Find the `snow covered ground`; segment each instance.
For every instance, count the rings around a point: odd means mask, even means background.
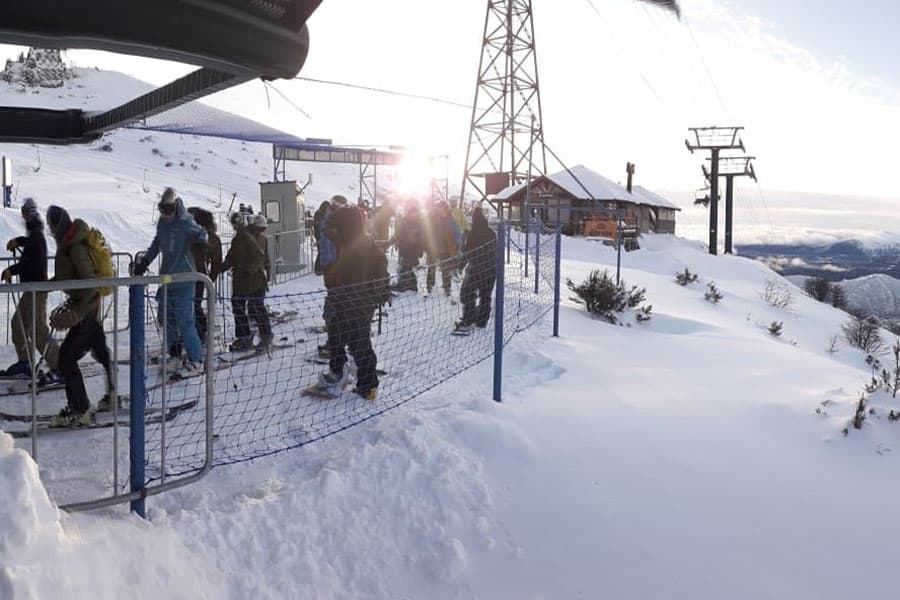
[[[766,280],[777,277],[758,263],[735,257],[710,257],[694,242],[661,237],[644,239],[644,249],[625,256],[625,280],[646,287],[656,316],[649,324],[622,328],[593,320],[568,300],[562,311],[562,339],[548,339],[548,323],[515,338],[506,354],[504,404],[490,401],[490,365],[481,365],[405,406],[318,444],[271,458],[217,469],[201,483],[149,500],[149,523],[125,516],[119,511],[59,516],[48,503],[29,460],[0,441],[5,546],[0,543],[0,589],[18,597],[314,598],[801,598],[892,597],[892,549],[897,537],[895,428],[879,410],[861,430],[842,436],[867,373],[861,353],[842,347],[833,355],[825,350],[846,316],[798,294],[789,312],[771,307],[759,297]],[[615,254],[596,243],[565,240],[563,274],[579,281],[592,267],[614,265]],[[686,267],[701,275],[701,281],[683,289],[674,283],[673,273]],[[706,283],[714,280],[725,296],[717,306],[703,300]],[[764,329],[773,320],[784,321],[784,336],[775,338]]]

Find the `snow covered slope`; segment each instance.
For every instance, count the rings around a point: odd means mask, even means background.
[[[710,257],[699,244],[666,237],[650,237],[624,259],[625,281],[645,287],[656,316],[647,324],[621,328],[592,319],[567,299],[562,311],[562,338],[548,339],[549,322],[513,339],[505,355],[504,404],[490,401],[490,364],[483,364],[405,406],[320,443],[252,463],[216,469],[202,482],[149,500],[150,523],[123,517],[121,513],[58,515],[48,507],[27,460],[0,447],[1,489],[16,488],[7,479],[27,479],[31,490],[5,498],[0,528],[34,540],[0,575],[0,588],[13,597],[42,597],[49,588],[59,597],[88,598],[177,598],[669,598],[714,599],[894,597],[893,555],[900,528],[897,512],[898,428],[884,417],[897,400],[883,399],[861,430],[844,435],[859,389],[869,375],[861,353],[839,344],[836,353],[826,351],[847,315],[796,293],[790,310],[774,309],[759,296],[767,280],[782,281],[758,262],[735,257]],[[565,239],[563,275],[579,281],[593,268],[615,268],[615,253],[597,243]],[[672,276],[687,266],[702,280],[682,289]],[[713,280],[725,296],[718,305],[704,301],[705,286]],[[775,338],[765,330],[772,321],[784,322],[784,335]],[[68,561],[66,557],[93,557],[88,568]]]
[[[886,318],[894,318],[900,316],[900,280],[887,275],[877,274],[850,280],[846,280],[840,283],[846,292],[849,305],[862,310],[866,313]]]

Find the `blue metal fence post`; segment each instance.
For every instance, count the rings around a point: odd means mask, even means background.
[[[139,492],[144,490],[145,482],[145,412],[146,398],[145,375],[145,315],[144,311],[145,285],[134,285],[129,287],[130,365],[130,442],[129,447],[131,492]],[[145,501],[143,496],[131,502],[131,511],[145,518]]]
[[[496,276],[495,307],[494,315],[495,323],[494,348],[493,389],[493,399],[497,402],[501,402],[502,388],[502,370],[504,339],[504,309],[505,287],[505,271],[504,248],[507,244],[505,239],[508,235],[505,225],[502,221],[498,224],[497,236]]]
[[[553,319],[553,337],[559,337],[559,317],[561,290],[561,252],[562,230],[561,225],[557,225],[556,231],[555,250],[554,298]]]
[[[527,278],[529,274],[530,241],[531,220],[529,216],[529,219],[525,223],[525,227],[524,264],[524,276]]]
[[[540,261],[540,238],[541,236],[539,224],[535,221],[536,226],[535,245],[535,256],[534,279],[534,293],[539,294],[539,283]],[[527,253],[525,263],[527,264],[528,260]]]

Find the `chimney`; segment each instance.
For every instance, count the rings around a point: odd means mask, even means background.
[[[635,166],[632,162],[628,162],[626,168],[627,176],[627,192],[632,193],[633,176],[635,172]]]

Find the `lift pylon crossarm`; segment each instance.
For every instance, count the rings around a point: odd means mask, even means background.
[[[739,149],[745,152],[743,142],[739,137],[740,132],[744,129],[741,125],[737,127],[696,127],[688,128],[695,138],[695,144],[690,140],[686,139],[685,143],[690,151],[699,150],[722,150]]]
[[[752,176],[752,161],[757,158],[753,156],[728,156],[719,158],[719,176]],[[709,175],[705,165],[704,164],[703,171],[708,181]],[[712,159],[707,157],[706,161],[711,163]]]

